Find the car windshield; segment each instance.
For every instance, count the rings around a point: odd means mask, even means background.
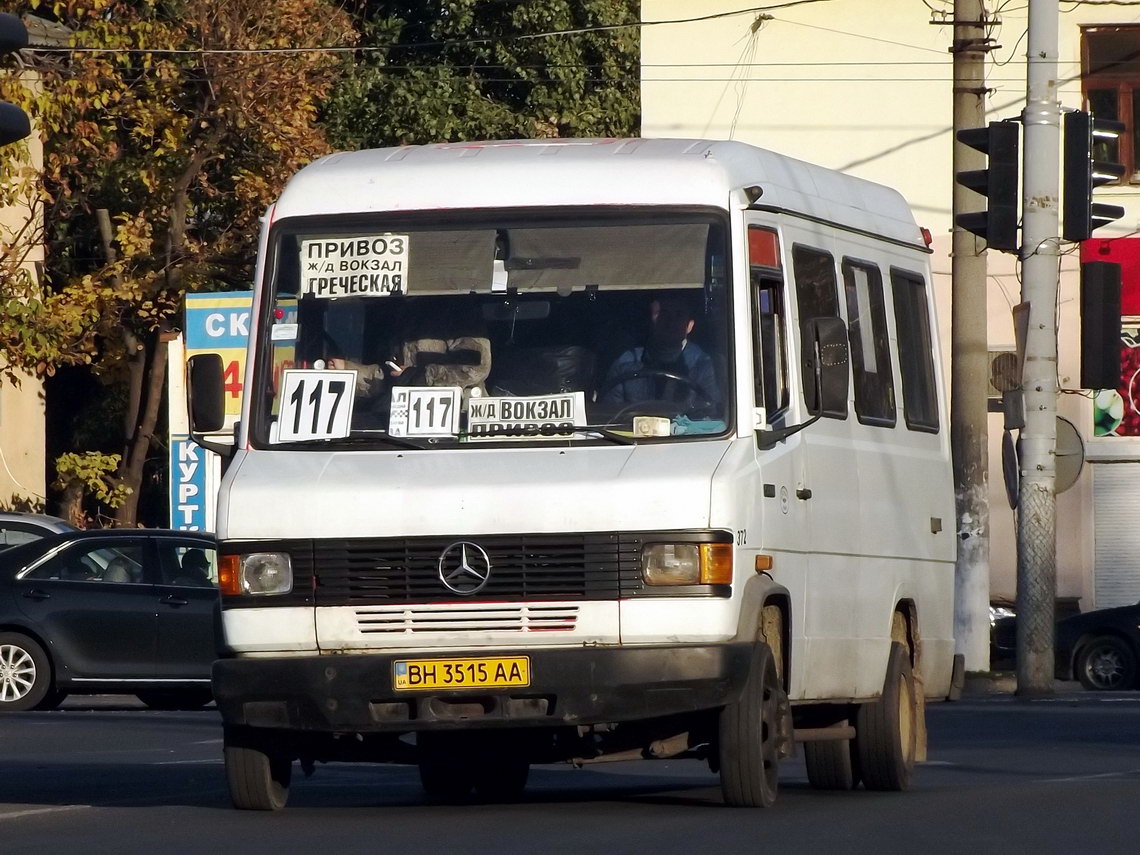
[[[438,444],[573,441],[686,441],[725,433],[730,420],[727,389],[730,344],[725,226],[720,214],[600,216],[596,214],[457,216],[444,221],[418,216],[372,223],[319,220],[278,224],[272,239],[269,304],[264,306],[258,375],[264,393],[255,406],[254,437],[259,444],[276,445],[420,448]]]

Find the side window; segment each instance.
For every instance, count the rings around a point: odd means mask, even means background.
[[[936,433],[939,429],[936,380],[934,372],[933,341],[931,330],[926,283],[919,274],[892,269],[891,277],[899,350],[903,400],[904,418],[909,429]]]
[[[144,568],[145,542],[114,542],[101,541],[92,544],[80,543],[66,548],[47,562],[29,573],[25,578],[43,580],[102,582],[121,584],[142,584],[146,582]]]
[[[785,409],[789,403],[787,380],[787,367],[783,278],[781,270],[778,237],[773,230],[757,227],[748,227],[748,238],[750,278],[753,306],[753,317],[755,393],[756,405],[766,407],[769,417]]]
[[[19,524],[18,523],[0,525],[0,549],[23,544],[40,539],[50,532]]]
[[[161,540],[159,544],[162,584],[189,587],[212,587],[217,585],[217,565],[215,548],[198,543],[172,540]]]
[[[896,422],[894,388],[881,273],[877,265],[844,259],[842,267],[845,292],[854,383],[855,411],[860,422],[883,426],[893,426]]]
[[[833,258],[828,252],[801,246],[794,246],[792,256],[794,277],[801,329],[801,348],[807,342],[806,325],[812,318],[829,317],[840,317],[835,266]],[[842,411],[829,411],[824,413],[825,417],[845,419],[847,415],[846,404]],[[805,397],[808,391],[805,383]]]

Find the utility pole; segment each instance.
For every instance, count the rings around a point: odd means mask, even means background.
[[[989,558],[990,542],[988,488],[987,394],[988,366],[986,277],[987,271],[986,253],[977,236],[955,224],[952,238],[951,431],[958,531],[955,582],[954,629],[957,653],[964,654],[966,671],[989,671]],[[953,12],[953,131],[983,127],[986,123],[984,65],[989,46],[984,27],[986,13],[983,0],[955,0]],[[983,153],[955,139],[953,146],[953,173],[980,169],[985,165]],[[955,181],[953,191],[953,214],[976,210],[977,194]]]
[[[1054,666],[1054,623],[1056,576],[1056,530],[1055,467],[1057,380],[1057,341],[1056,318],[1060,256],[1058,202],[1059,193],[1060,105],[1057,96],[1057,64],[1059,14],[1057,0],[1029,0],[1027,98],[1022,117],[1024,138],[1022,246],[1022,301],[1029,306],[1022,385],[1024,390],[1025,426],[1021,433],[1020,481],[1017,520],[1017,694],[1021,695],[1053,694]]]

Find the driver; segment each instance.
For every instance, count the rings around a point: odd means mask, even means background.
[[[650,304],[651,330],[648,343],[623,352],[611,366],[601,388],[605,390],[601,402],[618,404],[646,401],[668,401],[680,404],[686,409],[698,403],[720,404],[720,395],[712,358],[689,338],[696,322],[690,302],[681,295],[667,294],[654,299]]]

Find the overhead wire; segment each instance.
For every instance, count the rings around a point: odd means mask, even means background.
[[[523,34],[509,34],[493,37],[440,40],[428,42],[398,43],[374,46],[364,45],[352,45],[270,48],[121,48],[58,46],[31,46],[22,50],[37,53],[86,53],[176,55],[279,54],[317,53],[370,52],[464,46],[520,41],[569,35],[578,35],[627,29],[702,22],[741,15],[754,14],[812,4],[830,2],[834,0],[787,0],[783,2],[702,15],[660,20],[640,20],[615,24],[603,24]]]

